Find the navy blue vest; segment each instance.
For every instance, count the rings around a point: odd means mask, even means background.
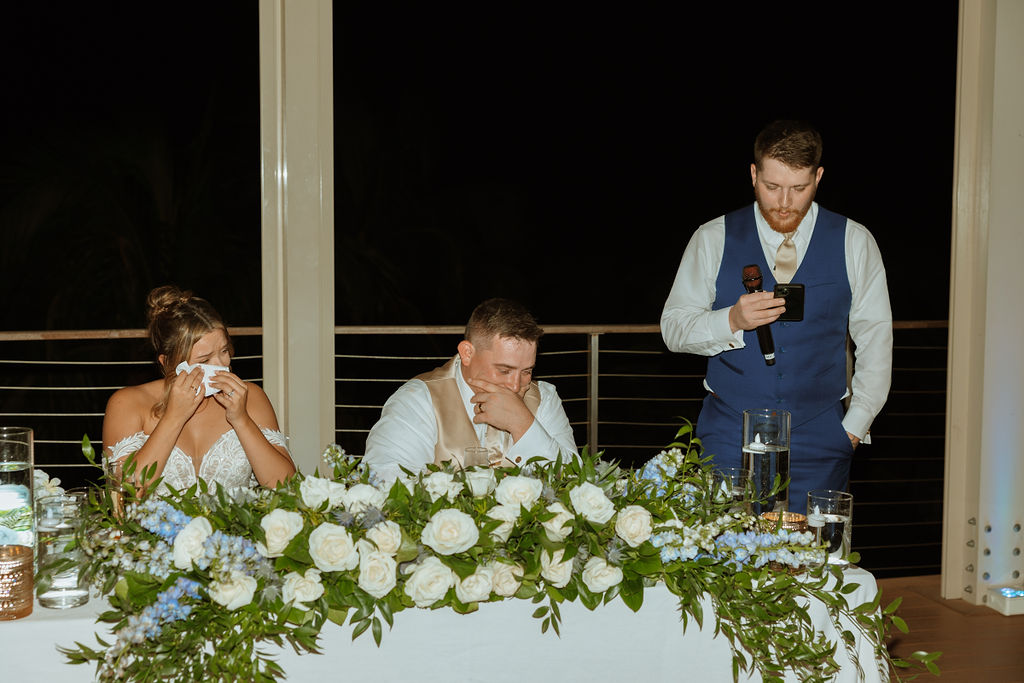
[[[755,330],[744,332],[745,348],[725,351],[708,359],[707,382],[713,392],[737,413],[749,409],[773,408],[790,411],[792,428],[809,420],[837,403],[846,392],[846,339],[851,298],[845,252],[846,218],[819,207],[811,241],[792,282],[805,284],[805,310],[802,322],[776,322],[770,325],[774,342],[776,363],[768,367],[761,354]],[[729,307],[745,292],[741,276],[744,265],[756,264],[762,269],[764,291],[772,290],[777,283],[765,260],[754,217],[754,206],[750,205],[725,216],[725,244],[722,262],[717,277],[714,310]]]

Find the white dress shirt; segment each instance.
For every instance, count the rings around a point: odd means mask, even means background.
[[[872,235],[863,225],[847,219],[845,238],[845,259],[852,297],[849,318],[849,332],[855,346],[856,370],[846,394],[852,398],[842,423],[848,432],[864,441],[872,422],[884,404],[890,388],[892,367],[892,318],[885,272],[880,252]],[[710,356],[745,346],[742,329],[732,333],[729,318],[731,306],[712,311],[716,290],[716,282],[725,246],[725,219],[722,215],[698,228],[686,248],[661,317],[662,336],[670,351]],[[774,269],[776,252],[785,237],[769,227],[755,202],[755,222],[767,264]],[[814,202],[794,235],[798,267],[807,251],[818,212],[818,204]]]
[[[363,459],[377,475],[386,481],[391,481],[402,474],[399,465],[413,472],[418,472],[434,461],[438,432],[431,394],[425,382],[414,378],[402,385],[385,403],[380,420],[370,430]],[[506,433],[505,458],[518,464],[525,464],[528,459],[538,456],[553,460],[561,451],[564,457],[577,455],[574,434],[555,387],[549,383],[537,381],[541,398],[533,423],[518,441],[512,443],[511,434]],[[469,401],[475,392],[463,379],[460,360],[456,356],[454,375],[467,415],[471,422],[474,416],[473,404]],[[480,445],[484,444],[487,425],[473,423]]]

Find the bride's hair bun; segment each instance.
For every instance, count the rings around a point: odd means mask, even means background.
[[[173,285],[166,285],[152,289],[147,298],[147,321],[151,324],[169,313],[173,314],[175,308],[190,301],[193,297],[192,292],[188,290],[183,290]]]

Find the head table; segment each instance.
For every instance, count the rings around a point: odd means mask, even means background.
[[[352,642],[350,628],[326,624],[320,638],[322,654],[297,655],[287,644],[282,650],[268,644],[291,681],[331,680],[336,681],[478,681],[485,682],[630,680],[732,682],[731,653],[725,637],[715,637],[711,601],[705,596],[703,629],[691,621],[684,636],[676,597],[661,585],[646,590],[644,604],[636,614],[618,600],[590,611],[577,602],[562,603],[561,635],[541,632],[540,622],[530,616],[537,606],[526,599],[481,604],[477,612],[463,616],[448,609],[409,609],[395,615],[394,630],[385,629],[379,649],[368,631]],[[109,642],[105,625],[94,621],[106,605],[105,601],[94,597],[83,607],[56,611],[36,605],[31,616],[0,624],[4,681],[92,681],[95,672],[93,665],[69,665],[55,647],[81,643],[96,648],[95,632]],[[875,682],[888,679],[880,675],[870,641],[858,637],[855,645],[865,675],[863,679],[840,644],[836,657],[842,668],[836,680]],[[845,582],[861,585],[847,597],[851,606],[874,599],[877,589],[873,574],[853,566],[846,571]],[[822,604],[813,601],[809,609],[816,626],[834,640],[839,639]]]

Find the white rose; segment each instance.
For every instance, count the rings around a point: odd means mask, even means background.
[[[278,508],[273,510],[262,518],[260,524],[266,534],[266,545],[257,542],[258,550],[267,557],[278,557],[282,555],[289,542],[302,530],[304,524],[302,514]]]
[[[488,565],[492,572],[492,579],[493,589],[496,594],[503,597],[511,597],[518,591],[521,585],[521,580],[524,574],[524,568],[518,564],[511,564],[498,561],[494,561]]]
[[[329,503],[328,509],[340,507],[344,506],[344,498],[347,493],[347,489],[344,484],[334,481],[329,481],[328,487],[329,491],[328,499]]]
[[[604,524],[614,515],[615,511],[614,505],[601,488],[587,481],[569,491],[570,500],[575,511],[589,521],[599,524]]]
[[[322,523],[309,535],[309,553],[316,567],[323,571],[345,571],[355,568],[359,562],[359,557],[352,537],[344,527],[331,523]]]
[[[594,593],[602,593],[623,581],[623,573],[620,568],[609,564],[602,558],[594,556],[587,561],[582,575],[582,579],[587,588]]]
[[[457,598],[465,604],[489,600],[493,585],[493,571],[487,566],[477,567],[475,572],[463,579],[456,578],[455,590]]]
[[[234,610],[247,605],[252,602],[257,585],[256,579],[236,570],[232,570],[227,580],[211,582],[208,588],[209,595],[212,600],[224,606],[229,610]]]
[[[562,559],[564,553],[563,549],[557,549],[552,556],[547,550],[541,553],[541,576],[555,587],[560,588],[564,587],[569,581],[572,575],[573,561],[572,559],[563,562]]]
[[[405,593],[411,598],[418,607],[428,607],[445,596],[447,592],[455,584],[455,574],[436,557],[430,556],[414,567],[404,586]]]
[[[466,471],[465,476],[466,484],[470,491],[474,497],[482,497],[487,495],[496,488],[496,478],[494,470],[489,467],[477,467]]]
[[[359,550],[359,567],[358,586],[375,598],[382,599],[395,587],[397,580],[397,564],[393,557],[384,552],[373,547],[365,541],[360,541]]]
[[[346,490],[342,497],[345,508],[352,514],[357,514],[369,508],[381,508],[386,498],[386,494],[375,487],[367,484],[356,484]]]
[[[495,498],[502,505],[522,506],[528,509],[537,501],[543,490],[543,483],[538,479],[516,475],[512,475],[502,479],[495,489]]]
[[[574,519],[574,515],[559,501],[547,506],[546,510],[556,513],[554,517],[542,523],[548,538],[554,542],[561,542],[571,533],[572,527],[565,524]]]
[[[324,502],[329,500],[330,492],[330,480],[314,476],[309,476],[302,480],[299,487],[302,500],[309,508],[317,509]]]
[[[436,501],[439,497],[447,497],[450,501],[462,491],[463,483],[454,481],[452,473],[438,471],[430,474],[423,479],[423,485],[429,494],[432,501]]]
[[[305,603],[315,600],[322,596],[325,591],[320,577],[321,573],[318,569],[310,568],[301,575],[293,571],[288,573],[284,578],[282,589],[282,598],[285,603],[294,603],[298,606],[305,608]]]
[[[397,554],[402,544],[402,534],[400,526],[396,523],[392,521],[384,521],[378,523],[366,532],[366,538],[373,542],[378,550],[388,555],[393,556]]]
[[[520,512],[520,505],[496,505],[488,510],[486,514],[491,518],[503,522],[498,527],[491,531],[491,535],[499,540],[503,543],[507,541],[514,527],[515,521],[519,518]]]
[[[652,536],[652,517],[649,511],[638,505],[629,505],[621,510],[618,515],[615,526],[616,534],[631,547],[636,548]]]
[[[471,517],[465,513],[452,508],[445,508],[435,513],[424,527],[421,536],[421,541],[440,554],[449,555],[467,550],[473,546],[479,538],[479,530]]]
[[[173,558],[175,567],[184,570],[192,569],[192,562],[204,554],[204,542],[212,533],[212,527],[209,521],[203,517],[196,517],[177,533],[173,543]]]

